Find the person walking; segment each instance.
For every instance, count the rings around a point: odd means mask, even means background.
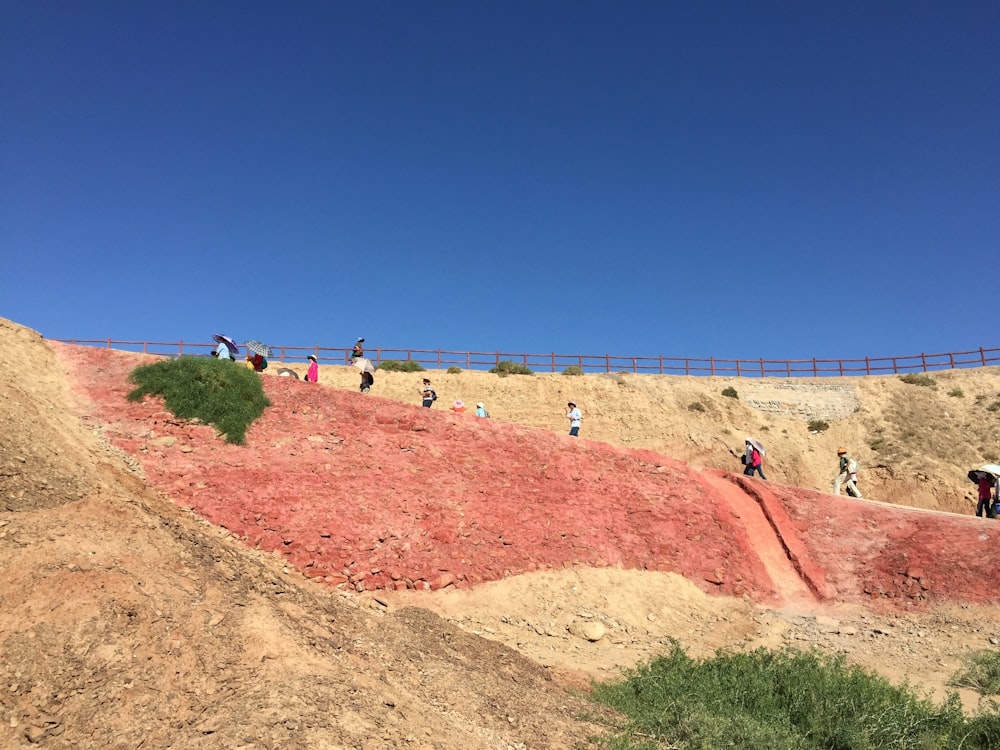
[[[310,363],[305,378],[306,381],[311,382],[318,382],[318,361],[316,355],[311,354],[307,356]]]
[[[423,378],[422,383],[421,395],[422,399],[422,407],[430,408],[435,400],[437,399],[437,394],[431,385],[431,381],[427,378]]]
[[[350,357],[353,360],[364,356],[363,345],[365,341],[365,338],[358,338],[352,350]]]
[[[569,409],[565,417],[570,421],[570,428],[569,435],[576,437],[579,435],[580,425],[581,427],[582,414],[575,402],[570,401],[567,405]]]
[[[994,483],[992,477],[984,472],[980,471],[978,475],[977,485],[978,487],[978,503],[976,509],[976,516],[981,518],[984,514],[989,518],[997,518],[994,505]]]
[[[367,370],[361,373],[360,392],[365,393],[369,392],[374,382],[374,378],[372,373]]]
[[[834,481],[833,490],[833,494],[837,495],[841,494],[840,490],[843,485],[846,489],[848,495],[857,498],[862,497],[857,485],[857,479],[858,465],[857,461],[848,455],[845,449],[840,448],[837,453],[839,461],[838,467],[839,473]]]
[[[483,402],[477,402],[476,407],[475,416],[482,418],[489,418],[490,416],[489,412],[485,408]]]
[[[745,466],[744,473],[745,476],[753,476],[755,472],[759,474],[760,478],[766,480],[766,477],[762,470],[763,448],[749,437],[745,441],[745,452],[743,458],[743,462]]]

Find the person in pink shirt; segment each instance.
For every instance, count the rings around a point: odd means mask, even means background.
[[[310,364],[304,380],[311,382],[318,382],[318,364],[317,357],[311,353],[308,357]]]

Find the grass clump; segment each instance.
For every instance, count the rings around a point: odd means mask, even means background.
[[[907,684],[897,688],[881,677],[847,665],[843,657],[786,650],[775,652],[760,649],[748,654],[719,653],[703,661],[691,660],[675,642],[671,653],[628,673],[621,683],[595,685],[594,699],[619,711],[627,717],[608,734],[592,741],[615,750],[670,748],[693,750],[736,748],[779,750],[873,750],[907,748],[961,748],[981,750],[1000,745],[1000,715],[994,706],[970,719],[964,716],[957,695],[951,694],[941,707],[913,693]]]
[[[182,357],[175,360],[167,360],[136,368],[128,377],[136,387],[126,395],[129,402],[140,402],[147,394],[163,397],[166,408],[181,419],[197,419],[216,427],[229,443],[245,444],[245,433],[250,424],[261,415],[270,402],[264,394],[260,376],[248,368],[226,361],[188,357]]]
[[[489,372],[503,376],[512,375],[534,375],[533,371],[525,365],[516,363],[509,360],[502,360],[495,367],[490,369]]]
[[[562,371],[562,375],[573,376],[579,376],[583,375],[583,370],[581,366],[577,365],[571,365],[567,367]]]
[[[949,680],[949,684],[953,686],[970,688],[983,695],[1000,695],[1000,651],[993,651],[985,650],[973,653],[965,657],[963,669]]]
[[[828,430],[830,425],[827,421],[818,419],[810,420],[807,426],[810,432],[822,432]]]
[[[694,411],[703,413],[707,411],[705,405],[700,402],[692,402],[687,407],[689,411]]]
[[[957,397],[959,398],[964,397],[964,393],[961,388],[954,388],[949,391],[947,395],[953,397]]]
[[[735,388],[730,386],[725,388],[721,391],[721,395],[731,398],[738,399],[738,394]]]
[[[446,372],[449,374],[459,374],[463,371],[460,367],[453,365],[447,368]]]
[[[407,360],[403,361],[392,359],[388,359],[380,362],[377,368],[384,371],[401,372],[418,372],[426,370],[420,363],[413,360]]]
[[[900,380],[905,383],[918,386],[936,388],[936,380],[931,376],[924,374],[912,373],[900,376]]]

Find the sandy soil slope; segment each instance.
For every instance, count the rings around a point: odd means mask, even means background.
[[[564,689],[613,676],[677,638],[694,653],[785,644],[830,649],[900,680],[903,676],[939,693],[964,653],[1000,641],[996,600],[975,548],[996,546],[994,529],[980,519],[833,499],[776,482],[829,463],[829,443],[864,430],[842,422],[815,436],[797,422],[716,395],[719,383],[630,381],[628,376],[500,378],[479,373],[433,374],[442,399],[489,400],[490,422],[356,394],[356,372],[324,367],[319,387],[266,374],[264,383],[276,407],[252,429],[246,449],[222,445],[208,427],[178,423],[153,402],[129,407],[121,397],[136,356],[49,345],[29,330],[0,320],[0,362],[0,396],[7,430],[0,440],[0,559],[8,584],[0,592],[0,644],[6,747],[37,741],[59,747],[571,747],[597,729],[579,720],[587,704]],[[745,430],[782,445],[766,486],[717,471],[702,472],[654,450],[664,434],[687,446],[674,454],[701,466],[731,466]],[[413,402],[418,376],[388,373],[377,377],[376,392]],[[568,396],[584,403],[586,441],[566,438],[561,411]],[[968,403],[995,387],[995,374],[962,372]],[[864,407],[868,383],[857,382],[861,413],[888,412],[891,398]],[[674,414],[642,429],[642,414]],[[642,407],[610,407],[614,395]],[[967,502],[957,482],[952,500]]]

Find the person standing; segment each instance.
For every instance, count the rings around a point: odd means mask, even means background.
[[[570,428],[569,435],[576,437],[579,435],[580,425],[581,427],[582,414],[575,402],[570,401],[567,405],[568,406],[568,410],[566,417],[570,422]]]
[[[228,346],[225,342],[220,341],[212,354],[215,357],[221,360],[225,360],[234,361],[234,358]]]
[[[431,387],[431,381],[427,378],[423,378],[421,391],[422,403],[422,407],[430,408],[437,397],[435,390]]]
[[[976,516],[981,518],[984,514],[989,518],[996,518],[993,502],[994,498],[994,484],[991,477],[984,472],[979,472],[977,483],[978,487],[978,502],[976,510]]]
[[[848,455],[845,449],[840,448],[837,453],[839,461],[838,467],[839,473],[834,482],[833,491],[834,495],[840,495],[841,486],[845,487],[849,495],[857,498],[861,498],[861,494],[857,486],[857,477],[858,465],[857,461]]]
[[[755,472],[759,474],[760,478],[766,480],[766,476],[762,472],[762,462],[763,454],[751,438],[746,438],[745,444],[746,446],[743,461],[745,465],[744,476],[753,476]]]
[[[363,345],[366,339],[362,338],[358,338],[353,348],[350,356],[352,360],[363,357],[364,356]]]
[[[305,378],[306,381],[311,382],[318,382],[318,361],[316,355],[311,354],[307,356],[310,363]]]

